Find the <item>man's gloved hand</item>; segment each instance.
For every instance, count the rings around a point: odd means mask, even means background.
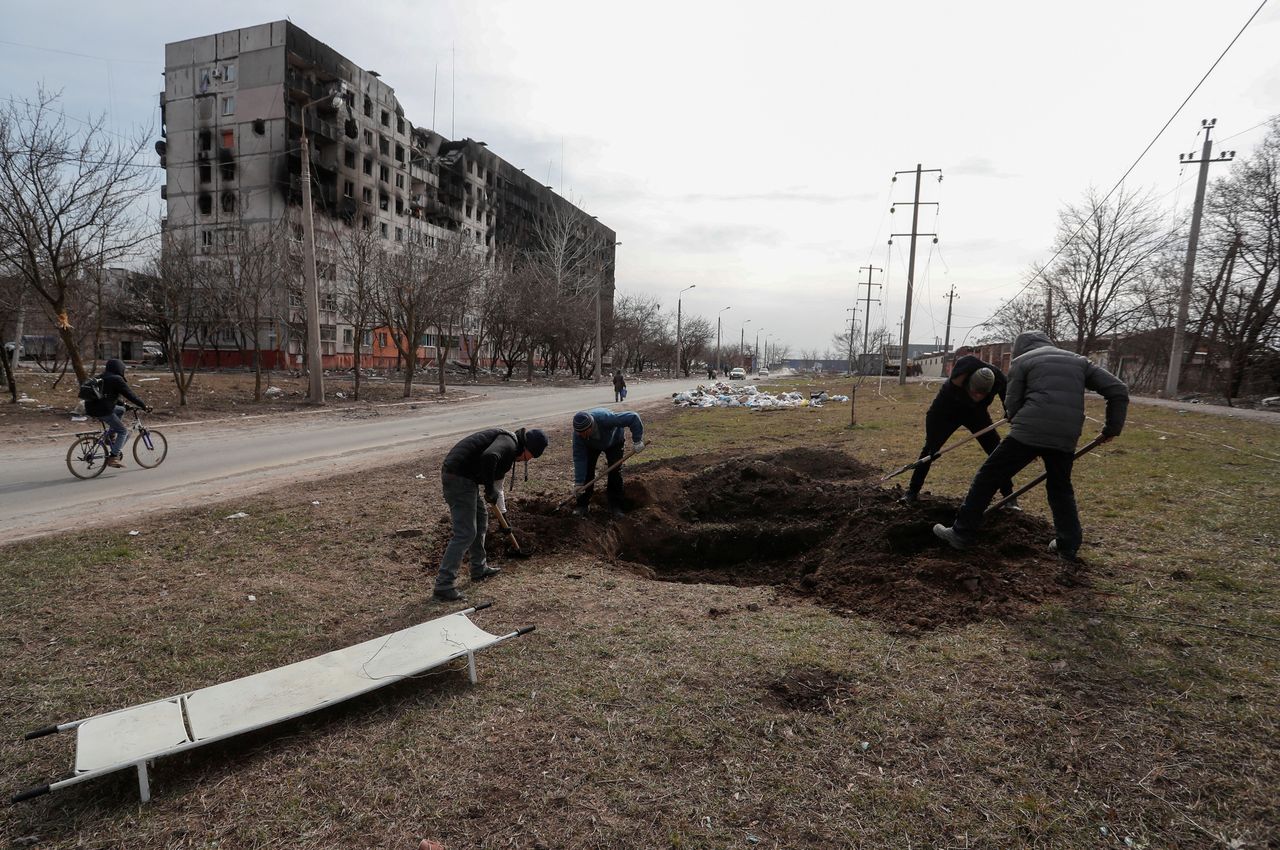
[[[1107,443],[1115,439],[1115,436],[1108,434],[1104,429],[1097,438],[1097,441],[1099,445]]]
[[[505,514],[507,511],[505,500],[505,491],[499,490],[497,494],[496,504],[500,513]]]
[[[645,448],[645,444],[642,440],[638,440],[633,442],[633,450],[636,454],[642,452]]]
[[[499,491],[495,488],[491,486],[486,486],[484,496],[486,502],[490,504],[496,504],[499,497]]]

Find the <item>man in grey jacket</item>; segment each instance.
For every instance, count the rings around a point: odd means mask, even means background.
[[[1075,450],[1085,419],[1083,391],[1094,390],[1106,399],[1106,420],[1099,439],[1105,443],[1122,433],[1128,402],[1128,391],[1124,383],[1083,356],[1055,347],[1051,339],[1041,331],[1021,333],[1014,342],[1005,403],[1011,430],[978,471],[952,527],[936,524],[933,533],[955,548],[965,548],[974,541],[985,511],[999,486],[1039,456],[1044,462],[1046,473],[1046,493],[1053,516],[1056,535],[1049,548],[1065,560],[1074,561],[1083,537],[1071,479]]]

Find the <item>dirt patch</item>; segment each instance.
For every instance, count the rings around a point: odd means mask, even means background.
[[[746,456],[683,457],[638,466],[625,478],[628,518],[613,523],[599,503],[586,518],[571,517],[567,506],[556,511],[554,502],[535,497],[512,503],[511,521],[528,548],[540,553],[589,552],[631,567],[655,579],[680,582],[775,586],[819,601],[837,612],[874,617],[899,627],[924,629],[1009,615],[1069,592],[1083,583],[1083,567],[1065,565],[1046,551],[1053,527],[1044,520],[1021,513],[1002,513],[987,523],[981,545],[963,552],[952,551],[932,535],[933,524],[952,522],[958,503],[939,499],[910,508],[896,503],[897,491],[880,488],[870,469],[840,451],[807,448]]]
[[[855,700],[854,684],[840,674],[820,669],[797,668],[788,671],[785,675],[767,684],[766,689],[778,706],[791,710],[834,715],[839,707]]]

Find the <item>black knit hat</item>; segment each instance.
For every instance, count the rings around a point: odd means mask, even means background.
[[[526,431],[525,436],[525,447],[531,454],[535,458],[540,457],[548,446],[548,438],[542,430],[538,429],[531,429]]]

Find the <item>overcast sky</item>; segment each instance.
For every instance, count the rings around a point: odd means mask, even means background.
[[[64,91],[64,108],[76,117],[104,111],[117,132],[156,123],[165,42],[287,18],[393,86],[413,123],[432,125],[433,79],[438,74],[435,127],[449,137],[472,137],[563,193],[618,231],[618,288],[653,295],[672,308],[681,288],[685,313],[724,317],[726,338],[757,329],[796,348],[826,347],[853,305],[860,265],[884,267],[881,307],[872,303],[872,325],[896,329],[904,307],[907,238],[887,247],[888,233],[910,229],[910,207],[889,216],[890,202],[911,200],[912,180],[889,183],[894,170],[943,168],[944,182],[924,182],[921,230],[940,234],[937,247],[923,239],[918,255],[912,343],[943,337],[948,287],[957,287],[953,340],[963,337],[1021,286],[1031,262],[1048,257],[1059,209],[1094,185],[1108,191],[1256,9],[1259,0],[1035,3],[1019,2],[645,2],[247,2],[131,3],[10,4],[0,38],[0,67],[9,97],[30,97],[40,83]],[[1218,118],[1216,136],[1243,153],[1263,134],[1260,124],[1280,110],[1280,1],[1262,12],[1130,178],[1129,186],[1154,189],[1171,211],[1186,212],[1194,195],[1194,169],[1180,170],[1177,154],[1195,149],[1201,118]]]

